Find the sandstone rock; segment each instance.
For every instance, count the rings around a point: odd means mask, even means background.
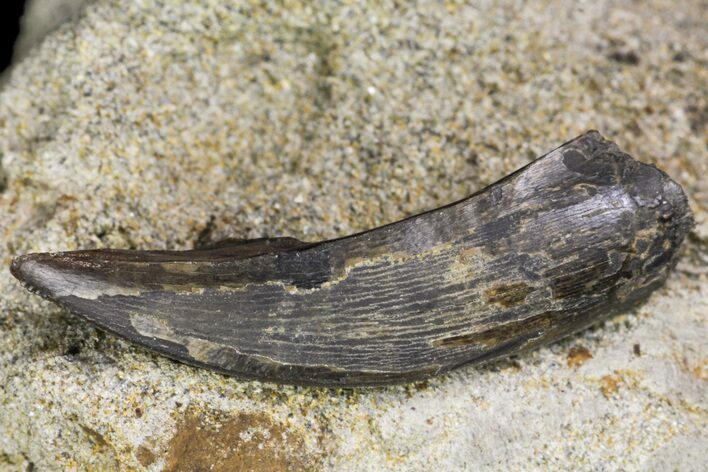
[[[706,413],[708,285],[704,268],[708,161],[705,154],[706,46],[700,1],[660,1],[641,6],[611,1],[583,4],[562,0],[537,4],[517,1],[458,3],[421,2],[417,7],[385,4],[254,6],[204,0],[194,2],[145,0],[123,4],[99,0],[46,38],[36,51],[15,67],[0,97],[0,157],[7,182],[0,196],[1,243],[0,302],[0,464],[10,468],[175,470],[179,463],[206,468],[362,470],[557,469],[706,469]],[[240,381],[175,363],[98,331],[23,290],[6,270],[12,257],[21,253],[99,247],[182,249],[225,237],[293,236],[305,240],[339,236],[378,225],[462,198],[588,128],[597,128],[638,159],[657,164],[685,187],[699,225],[686,255],[666,286],[640,308],[559,344],[482,368],[467,368],[426,383],[378,389],[329,390]],[[195,454],[194,445],[213,445],[214,456]]]

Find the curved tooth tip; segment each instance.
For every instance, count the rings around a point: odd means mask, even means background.
[[[14,258],[11,263],[10,270],[11,274],[17,279],[22,282],[26,282],[30,278],[32,263],[35,258],[33,254],[26,254]]]
[[[28,290],[46,297],[50,297],[53,293],[58,281],[62,278],[62,272],[66,272],[59,267],[56,267],[56,255],[49,253],[36,253],[19,256],[14,258],[11,264],[10,269],[11,274],[23,284]]]
[[[26,254],[14,258],[11,264],[10,269],[11,274],[17,279],[30,289],[37,290],[43,287],[41,274],[43,264],[41,254]]]

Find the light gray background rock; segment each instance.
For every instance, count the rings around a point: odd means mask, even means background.
[[[257,6],[205,0],[197,2],[144,0],[120,4],[103,0],[88,5],[77,18],[59,27],[25,60],[16,66],[0,97],[0,154],[7,183],[0,197],[0,468],[49,470],[206,468],[362,470],[525,470],[542,469],[705,470],[708,430],[706,316],[708,309],[707,257],[706,52],[706,11],[700,1],[630,3],[619,1],[575,2],[420,2],[414,7],[389,3]],[[191,248],[197,240],[288,235],[311,241],[359,231],[462,198],[589,128],[596,128],[640,160],[658,164],[686,188],[698,223],[675,274],[643,307],[551,347],[482,368],[465,368],[428,382],[389,388],[344,391],[244,382],[174,363],[100,332],[23,290],[7,270],[12,257],[21,253],[97,247],[148,248]]]

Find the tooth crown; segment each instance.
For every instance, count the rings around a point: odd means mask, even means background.
[[[180,361],[237,376],[298,384],[349,386],[372,385],[419,380],[467,363],[485,361],[548,343],[637,304],[663,282],[676,261],[678,249],[693,223],[684,191],[662,171],[632,159],[593,130],[565,144],[527,166],[462,201],[357,235],[318,243],[305,243],[288,237],[247,241],[229,240],[216,247],[192,251],[145,251],[99,250],[19,256],[12,264],[12,273],[30,289],[111,332]]]

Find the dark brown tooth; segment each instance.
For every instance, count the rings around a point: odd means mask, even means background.
[[[420,380],[467,363],[482,362],[548,343],[638,304],[663,282],[677,259],[678,249],[692,225],[692,216],[682,189],[663,172],[633,159],[593,130],[569,142],[465,200],[376,229],[335,240],[309,244],[289,238],[234,241],[194,252],[99,250],[21,256],[12,263],[11,272],[30,289],[105,329],[133,342],[183,362],[238,376],[286,383],[333,386],[365,386]]]

